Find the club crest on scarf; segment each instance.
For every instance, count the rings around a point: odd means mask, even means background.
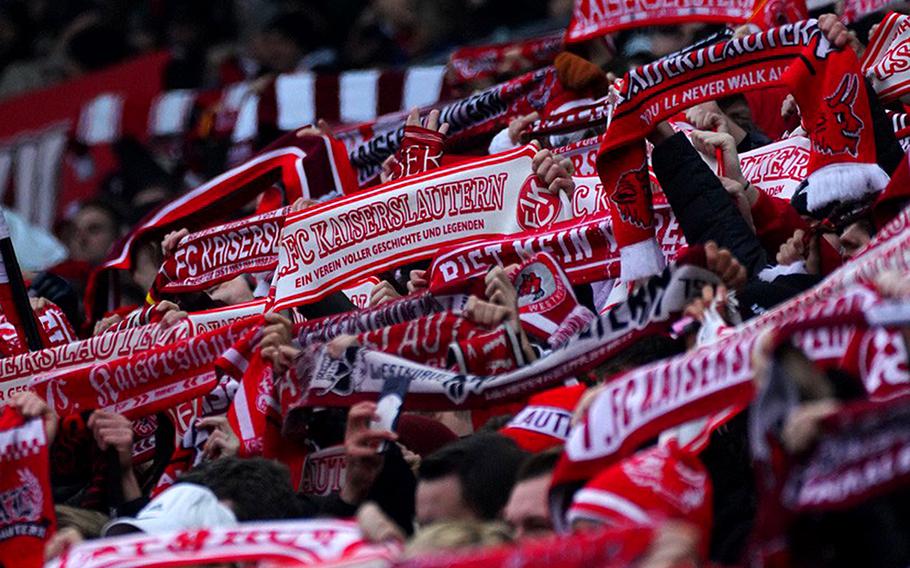
[[[519,296],[530,296],[532,301],[540,299],[545,294],[541,286],[542,279],[534,272],[529,272],[529,273],[519,275],[519,281],[517,289]]]
[[[15,486],[0,493],[0,526],[7,526],[20,523],[34,523],[40,520],[43,508],[43,495],[41,485],[36,476],[27,467],[16,470],[20,485]]]
[[[853,110],[859,91],[859,76],[853,73],[849,73],[844,75],[833,93],[825,97],[826,110],[820,113],[812,138],[815,151],[828,155],[847,154],[855,158],[858,154],[861,135],[865,125],[863,121]]]
[[[548,193],[545,188],[541,186],[536,176],[532,175],[527,178],[520,190],[518,202],[518,223],[523,229],[528,230],[536,229],[548,226],[556,220],[561,210],[561,204],[558,196]]]
[[[644,230],[650,226],[648,220],[642,217],[640,212],[636,206],[637,196],[643,192],[646,192],[648,202],[650,202],[650,185],[647,164],[647,159],[639,167],[624,172],[619,176],[610,198],[623,221]]]

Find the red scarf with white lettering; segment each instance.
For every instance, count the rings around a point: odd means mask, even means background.
[[[297,198],[318,199],[355,191],[353,175],[347,162],[339,162],[331,146],[338,143],[325,136],[312,136],[298,137],[292,132],[240,165],[216,177],[149,214],[115,248],[103,265],[91,273],[86,293],[87,311],[90,316],[108,311],[105,287],[109,286],[107,272],[111,270],[128,270],[131,266],[135,246],[149,239],[159,240],[167,231],[183,228],[198,230],[222,222],[234,216],[250,202],[261,196],[258,212],[266,212],[293,203]]]
[[[871,82],[875,91],[883,103],[890,103],[910,93],[910,32],[910,17],[892,11],[877,27],[861,60],[863,73]]]
[[[873,305],[876,296],[863,286],[847,289],[851,284],[870,282],[883,270],[894,269],[906,271],[910,268],[910,209],[906,209],[881,230],[863,254],[836,270],[821,284],[758,317],[748,321],[715,342],[675,357],[633,370],[611,380],[590,406],[582,423],[570,434],[564,455],[555,473],[560,483],[588,478],[605,465],[623,457],[639,445],[669,428],[700,417],[716,413],[729,406],[747,406],[753,397],[752,351],[759,334],[764,330],[804,322],[812,322],[824,317],[847,315],[851,318]],[[647,393],[656,393],[650,397],[638,396]]]
[[[449,81],[455,85],[475,82],[487,79],[494,79],[499,76],[513,74],[517,71],[525,71],[551,63],[553,59],[563,48],[562,32],[518,41],[486,45],[459,47],[449,57]]]
[[[202,395],[212,390],[218,382],[214,369],[214,362],[235,343],[250,326],[258,325],[262,321],[261,316],[251,316],[233,324],[167,345],[157,347],[125,357],[86,367],[49,374],[36,381],[30,386],[62,416],[83,411],[104,408],[122,414],[132,419],[153,414]]]
[[[753,14],[753,4],[751,0],[741,1],[719,0],[708,7],[702,2],[690,0],[668,3],[639,3],[635,2],[613,3],[606,0],[576,0],[572,18],[566,33],[565,43],[577,43],[626,29],[641,27],[680,24],[694,22],[706,23],[737,24],[745,23]]]
[[[617,278],[620,273],[620,255],[612,228],[612,220],[604,215],[606,211],[602,186],[596,178],[577,178],[571,205],[577,214],[586,218],[561,221],[548,228],[524,232],[506,237],[485,239],[474,243],[444,248],[436,254],[429,271],[430,290],[437,295],[470,291],[469,282],[482,275],[492,266],[505,266],[523,262],[539,251],[549,253],[574,285],[578,285]],[[670,207],[659,207],[654,211],[657,238],[665,258],[671,259],[687,244]]]
[[[0,564],[25,568],[39,568],[43,566],[45,541],[54,533],[56,520],[49,476],[48,445],[43,422],[40,418],[24,419],[18,411],[8,406],[0,408]]]
[[[643,139],[660,122],[693,105],[755,88],[780,83],[784,70],[800,55],[827,55],[826,47],[814,39],[821,36],[814,20],[810,20],[731,40],[668,58],[631,70],[623,77],[619,103],[600,147],[597,166],[610,206],[614,232],[621,251],[623,280],[629,281],[659,272],[664,259],[654,241],[654,229],[646,151]],[[814,52],[803,52],[810,43],[818,48]]]
[[[73,342],[77,340],[76,334],[66,316],[59,307],[49,301],[45,306],[34,311],[36,317],[39,324],[39,333],[42,337],[42,343],[47,347],[53,347]],[[21,342],[18,331],[14,323],[8,320],[5,314],[0,313],[0,356],[5,357],[28,353],[28,347]]]
[[[404,137],[392,163],[390,180],[396,180],[422,173],[438,168],[442,165],[442,159],[445,143],[445,135],[431,129],[413,125],[406,125],[404,129]]]
[[[274,269],[278,261],[278,239],[285,219],[291,210],[288,206],[273,211],[235,221],[190,234],[180,240],[176,248],[163,261],[150,292],[153,298],[161,295],[203,291],[219,283],[230,280],[242,274],[268,271]]]
[[[344,563],[374,562],[383,565],[391,562],[400,550],[399,544],[369,544],[363,537],[356,523],[329,519],[317,519],[243,524],[236,527],[221,527],[189,530],[155,535],[140,534],[89,541],[69,549],[48,564],[48,568],[110,568],[127,565],[136,568],[164,568],[173,566],[230,564],[235,563],[265,563],[269,565],[302,566]]]
[[[860,401],[852,403],[822,421],[818,445],[804,458],[796,461],[783,483],[782,498],[785,506],[793,511],[806,512],[838,510],[861,503],[869,499],[910,484],[910,462],[905,458],[910,452],[910,395],[887,401],[879,402]]]

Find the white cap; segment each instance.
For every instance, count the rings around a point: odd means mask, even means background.
[[[219,527],[232,527],[238,524],[235,516],[229,508],[220,502],[210,490],[202,486],[188,483],[178,483],[167,489],[148,503],[135,518],[121,517],[107,524],[102,531],[103,536],[113,536],[137,532],[149,534],[158,534],[189,529]]]

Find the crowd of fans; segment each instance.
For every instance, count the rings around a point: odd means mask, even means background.
[[[207,399],[181,440],[173,416],[162,410],[137,420],[111,405],[67,416],[41,391],[15,393],[4,411],[43,421],[57,530],[42,544],[46,561],[59,561],[83,547],[137,533],[152,535],[240,526],[256,521],[354,518],[365,542],[393,545],[393,562],[547,542],[555,550],[576,545],[565,536],[647,528],[652,533],[633,566],[772,565],[817,566],[906,566],[910,561],[910,520],[906,470],[880,491],[831,510],[781,512],[787,493],[770,479],[787,479],[823,442],[834,418],[853,414],[858,404],[906,404],[908,346],[900,343],[887,394],[864,382],[863,371],[844,364],[819,368],[808,353],[811,339],[789,344],[769,324],[747,363],[756,401],[738,408],[732,400],[675,423],[592,472],[565,477],[574,460],[564,452],[568,438],[595,422],[592,414],[612,380],[656,362],[690,354],[753,324],[800,294],[816,290],[888,237],[887,225],[903,209],[907,189],[896,173],[909,161],[873,88],[867,84],[877,166],[892,177],[891,185],[840,193],[821,209],[807,203],[805,179],[790,201],[766,195],[744,175],[739,155],[768,146],[795,130],[813,139],[812,128],[799,120],[807,111],[781,87],[694,105],[673,123],[663,122],[647,136],[653,174],[689,247],[676,253],[676,266],[698,265],[706,276],[664,327],[635,336],[621,349],[557,386],[485,408],[403,411],[393,424],[379,399],[340,406],[304,405],[303,412],[276,409],[281,450],[246,447],[228,410],[247,385],[224,380],[216,390],[222,404]],[[172,55],[165,78],[167,88],[202,88],[298,70],[326,71],[444,60],[454,47],[483,40],[534,36],[567,25],[572,2],[491,0],[386,0],[187,2],[81,2],[62,2],[11,2],[0,5],[0,95],[9,95],[87,73],[144,52],[166,48]],[[433,342],[445,337],[460,348],[458,362],[425,347],[408,352],[415,363],[487,376],[529,367],[587,337],[588,330],[659,281],[574,283],[557,268],[550,276],[568,289],[549,328],[525,316],[519,275],[529,262],[484,268],[464,302],[446,310],[445,334],[431,320],[415,332],[405,320],[372,329],[332,333],[311,342],[300,332],[323,317],[363,313],[421,297],[430,286],[429,259],[378,274],[365,306],[358,307],[340,292],[299,308],[264,314],[251,348],[265,362],[276,385],[290,375],[306,386],[316,348],[339,365],[352,364],[351,354],[371,348],[409,357],[394,341]],[[198,293],[154,295],[161,267],[196,230],[263,212],[256,201],[218,218],[159,228],[133,243],[117,309],[99,315],[88,275],[112,257],[116,244],[147,214],[185,189],[137,143],[123,140],[117,148],[129,166],[60,224],[57,231],[69,251],[68,259],[45,272],[25,274],[35,313],[57,305],[66,318],[66,344],[150,323],[172,329],[198,311],[243,305],[268,296],[272,273],[241,274]],[[517,116],[466,153],[444,146],[448,129],[438,111],[410,113],[402,147],[423,149],[420,172],[408,169],[414,156],[398,152],[383,164],[381,182],[400,180],[449,163],[469,164],[480,156],[534,143],[533,174],[542,191],[570,201],[580,175],[554,148],[593,136],[591,131],[533,136],[533,126],[547,111]],[[712,37],[726,26],[690,23],[622,32],[607,45],[597,39],[559,54],[554,65],[567,102],[593,104],[629,69]],[[819,17],[819,28],[835,50],[862,51],[881,13],[849,29],[830,13]],[[901,305],[910,299],[907,273],[889,266],[861,282],[868,294]],[[504,368],[491,365],[503,337],[517,340]],[[291,135],[333,137],[332,127],[321,122]],[[281,205],[298,212],[320,204],[301,198]],[[446,156],[426,158],[426,145],[440,143]],[[0,546],[0,566],[13,568],[18,562]],[[15,521],[0,501],[0,529]],[[619,533],[606,547],[632,542],[632,533]],[[3,348],[7,357],[24,356],[21,348]],[[829,359],[846,355],[847,340]]]

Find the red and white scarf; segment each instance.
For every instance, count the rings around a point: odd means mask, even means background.
[[[33,311],[39,324],[39,333],[42,337],[42,343],[47,347],[53,347],[76,341],[76,335],[66,316],[59,307],[49,301],[44,307]],[[28,347],[21,341],[18,328],[4,314],[0,312],[0,354],[5,357],[28,353]]]
[[[557,82],[555,69],[551,66],[525,74],[443,106],[440,110],[440,122],[450,123],[447,146],[453,149],[459,147],[469,148],[483,140],[485,136],[506,127],[513,118],[535,111],[541,111],[550,99]],[[399,149],[404,133],[405,113],[396,113],[336,133],[337,138],[343,141],[349,152],[350,162],[356,171],[362,188],[378,180],[383,161]]]
[[[717,0],[708,4],[698,0],[689,0],[663,3],[633,2],[613,3],[606,0],[576,0],[572,18],[566,33],[565,43],[579,43],[596,37],[630,28],[698,22],[703,23],[738,24],[744,23],[752,16],[754,0]]]
[[[174,251],[164,259],[150,293],[155,297],[165,294],[175,294],[204,291],[214,285],[232,279],[240,274],[270,271],[277,265],[279,236],[285,220],[290,211],[290,206],[189,234],[181,239]]]
[[[660,122],[693,105],[751,89],[779,83],[790,63],[803,53],[813,39],[821,37],[816,22],[810,20],[735,39],[661,60],[629,71],[623,78],[620,93],[621,99],[599,150],[598,171],[608,196],[615,235],[621,250],[623,280],[630,281],[660,271],[663,259],[655,242],[646,151],[643,138]],[[827,55],[827,44],[816,49],[816,56]]]
[[[233,345],[249,327],[262,321],[260,316],[252,316],[227,326],[167,345],[159,346],[125,357],[85,367],[50,374],[35,380],[30,386],[62,416],[87,410],[103,408],[122,414],[132,419],[153,414],[159,411],[196,398],[212,390],[218,382],[214,368],[215,361]]]
[[[356,523],[325,519],[296,521],[274,521],[244,524],[237,527],[222,527],[191,530],[154,535],[132,535],[89,541],[71,548],[47,564],[47,568],[112,568],[128,565],[135,568],[162,568],[192,564],[202,565],[228,563],[268,562],[283,566],[323,566],[343,562],[390,562],[401,549],[397,544],[374,545],[365,541]]]
[[[12,357],[0,359],[0,405],[4,404],[12,394],[21,390],[26,390],[29,383],[33,378],[64,370],[82,367],[135,353],[180,340],[188,335],[188,326],[179,324],[167,330],[162,330],[157,323],[97,336],[84,340],[68,343],[36,352],[26,353]]]
[[[572,200],[572,206],[577,216],[587,218],[583,221],[569,220],[557,223],[548,228],[500,238],[485,239],[480,242],[445,248],[436,255],[429,271],[430,290],[438,295],[467,290],[470,281],[483,274],[491,267],[520,263],[541,252],[551,254],[574,285],[617,278],[620,273],[620,256],[612,229],[612,221],[605,217],[603,187],[596,178],[582,178],[577,181]],[[686,244],[679,225],[668,206],[655,209],[658,242],[666,257],[671,260]]]
[[[844,0],[843,7],[843,12],[841,19],[847,24],[853,23],[867,15],[884,10],[892,3],[892,0]]]
[[[676,357],[628,372],[612,380],[591,404],[585,419],[570,435],[563,460],[556,472],[563,481],[587,478],[606,464],[627,455],[631,449],[669,428],[699,417],[718,412],[729,406],[745,406],[753,399],[752,349],[761,331],[793,323],[844,314],[853,314],[870,306],[876,297],[865,288],[855,287],[845,294],[846,288],[854,283],[872,281],[882,270],[895,269],[906,272],[910,266],[910,209],[906,209],[878,233],[869,247],[861,256],[839,268],[821,284],[766,313],[743,324],[717,341]]]
[[[802,512],[841,510],[892,490],[910,485],[910,395],[889,401],[873,403],[866,401],[851,403],[823,421],[818,443],[806,457],[797,461],[790,469],[783,483],[781,496],[784,506],[791,510]]]
[[[883,103],[890,103],[910,93],[910,17],[892,11],[878,26],[862,58],[862,71],[872,83],[874,89]]]
[[[442,245],[458,244],[480,237],[508,234],[549,225],[558,217],[561,205],[558,198],[546,193],[531,170],[532,147],[526,146],[486,158],[422,174],[301,211],[288,218],[282,231],[279,263],[274,280],[276,310],[312,302],[372,274],[376,274],[403,264],[432,257]]]
[[[519,399],[557,384],[565,379],[587,371],[618,353],[633,341],[666,327],[691,299],[700,293],[702,283],[716,283],[718,277],[698,265],[687,263],[672,267],[633,290],[627,302],[615,306],[560,348],[530,364],[506,373],[486,376],[454,373],[430,368],[387,354],[360,348],[349,350],[342,359],[333,359],[322,350],[307,351],[299,361],[298,370],[290,380],[297,382],[297,405],[316,406],[348,406],[359,400],[373,400],[381,390],[385,377],[395,374],[405,374],[413,378],[405,405],[410,408],[432,409],[479,408]],[[684,262],[704,262],[693,249],[692,256]]]
[[[756,188],[772,197],[789,200],[799,185],[808,175],[807,167],[810,155],[810,144],[808,138],[801,136],[793,136],[744,153],[740,155],[740,164],[744,177]]]
[[[53,499],[49,477],[48,446],[43,422],[41,418],[24,419],[18,411],[8,407],[0,408],[0,564],[25,568],[39,568],[43,565],[45,541],[53,534],[56,524]]]
[[[455,85],[495,78],[502,75],[535,68],[551,63],[553,59],[563,48],[563,33],[556,33],[519,41],[477,46],[460,47],[449,56],[449,81]]]

